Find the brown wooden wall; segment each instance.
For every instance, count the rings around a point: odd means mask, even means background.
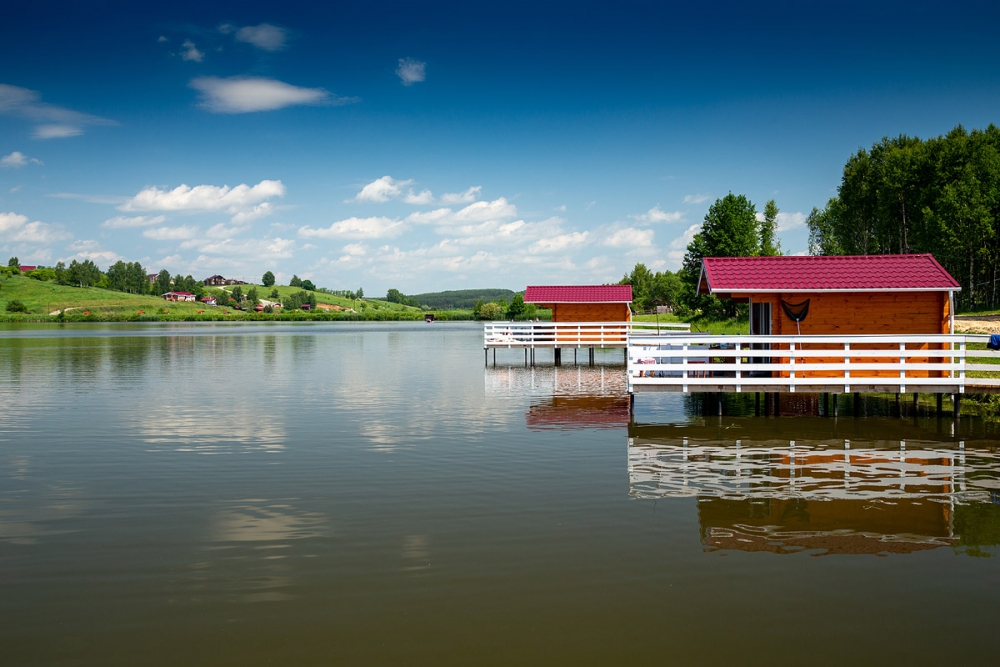
[[[626,303],[564,303],[552,305],[552,321],[557,322],[625,322],[630,321],[630,312]]]
[[[802,335],[927,334],[948,334],[950,330],[948,292],[888,292],[880,293],[858,292],[853,293],[779,294],[746,294],[733,296],[750,297],[754,303],[770,303],[772,312],[772,335],[795,335],[799,332],[794,321],[784,313],[779,301],[797,304],[810,299],[808,316],[799,325]],[[890,371],[858,371],[851,373],[852,378],[894,376]],[[802,377],[829,377],[842,375],[835,372],[803,371]],[[907,377],[937,377],[943,375],[936,371],[909,371]],[[875,345],[852,345],[853,349],[898,349],[898,346]],[[918,358],[910,358],[913,363],[941,362],[941,358]],[[843,361],[843,357],[810,359],[815,363]],[[927,345],[908,344],[906,349],[929,349]],[[830,349],[835,346],[813,345],[809,349]],[[868,361],[892,361],[891,354],[884,359],[872,359]],[[851,363],[861,363],[866,360],[851,357]]]

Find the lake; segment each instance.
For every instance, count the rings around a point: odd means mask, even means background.
[[[993,663],[1000,645],[995,626],[1000,574],[1000,429],[990,421],[932,417],[702,417],[696,399],[678,394],[639,395],[630,421],[619,349],[597,354],[597,366],[551,365],[551,355],[526,369],[521,351],[502,351],[484,368],[481,325],[469,323],[216,324],[9,326],[0,329],[0,659],[3,665],[349,664],[415,665]]]

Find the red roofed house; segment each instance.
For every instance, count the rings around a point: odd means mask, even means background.
[[[601,322],[631,322],[631,313],[629,305],[632,299],[632,285],[597,285],[595,286],[527,286],[524,299],[525,303],[532,303],[544,308],[552,309],[552,322],[596,323]],[[581,335],[576,332],[559,332],[556,336],[556,341],[574,342],[627,340],[627,334],[623,327],[619,340],[616,332],[609,336],[607,332]]]
[[[532,303],[544,308],[552,309],[552,322],[631,322],[631,312],[628,305],[632,300],[632,285],[600,285],[598,286],[527,286],[524,299],[525,303]]]
[[[703,258],[698,292],[750,303],[751,335],[770,335],[949,334],[953,332],[953,294],[961,287],[930,254],[902,255],[735,257]],[[874,343],[869,349],[883,349]],[[915,370],[907,375],[920,376]],[[810,371],[821,377],[822,371]],[[873,370],[869,376],[881,374]],[[865,376],[860,372],[851,376]]]
[[[37,266],[33,265],[21,265],[20,264],[19,269],[22,273],[25,273],[36,270]]]
[[[192,293],[181,291],[166,292],[161,296],[168,301],[188,301],[192,302],[196,300],[196,296]]]

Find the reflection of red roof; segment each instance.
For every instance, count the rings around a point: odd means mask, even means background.
[[[903,255],[827,256],[727,257],[704,258],[702,274],[699,288],[699,293],[856,291],[860,290],[877,291],[940,291],[959,290],[960,286],[931,254],[909,254]]]
[[[530,303],[628,303],[632,301],[632,285],[597,285],[595,286],[527,286],[524,301]]]

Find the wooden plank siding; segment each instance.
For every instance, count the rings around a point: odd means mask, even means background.
[[[948,293],[943,291],[910,291],[904,292],[802,293],[778,294],[732,294],[733,298],[751,299],[755,303],[771,303],[772,335],[878,335],[901,334],[949,334],[950,324]],[[810,299],[808,316],[798,325],[783,312],[781,301],[797,304]],[[892,377],[891,371],[857,371],[851,373],[852,378],[879,377]],[[909,371],[906,377],[943,377],[941,371]],[[887,344],[858,345],[851,348],[861,350],[900,349]],[[802,371],[802,377],[834,377],[840,373],[819,371]],[[943,360],[939,357],[911,358],[912,363],[939,363]],[[940,345],[907,344],[906,349],[943,349]],[[843,356],[810,360],[816,363],[843,361]],[[814,344],[804,349],[832,349],[833,346]],[[892,354],[878,360],[887,363],[891,361]],[[860,363],[865,360],[852,357],[850,363]],[[779,363],[787,363],[788,356],[777,359]],[[788,345],[778,345],[774,348],[788,350]],[[788,377],[788,372],[782,372],[776,377]]]
[[[556,304],[545,304],[541,307],[552,308],[552,322],[631,322],[631,312],[627,303],[558,303]],[[573,341],[574,347],[579,341],[588,342],[597,342],[601,340],[600,336],[589,337],[585,335],[581,336],[579,340],[575,334],[567,332],[558,336],[557,341]],[[613,336],[605,336],[604,341],[618,341],[623,342],[627,340],[627,331],[624,327],[620,338]]]

